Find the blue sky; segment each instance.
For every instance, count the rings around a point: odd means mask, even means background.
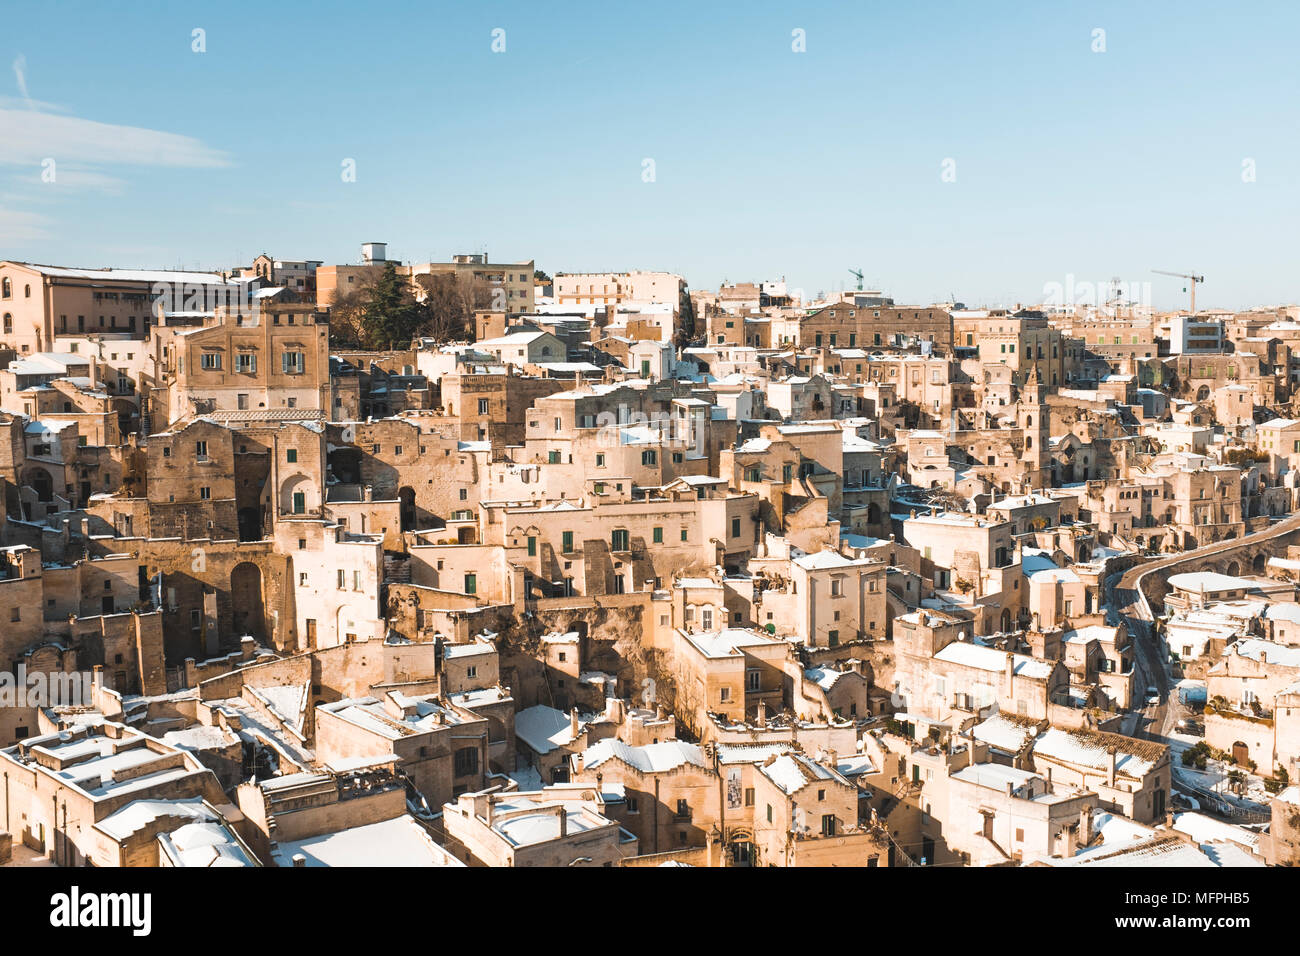
[[[533,258],[548,272],[641,268],[680,271],[694,289],[781,276],[808,293],[852,286],[852,266],[902,301],[1037,302],[1047,282],[1148,281],[1157,307],[1185,305],[1181,281],[1149,274],[1152,268],[1205,273],[1198,307],[1233,307],[1298,300],[1293,230],[1300,209],[1298,79],[1293,50],[1300,18],[1297,4],[1107,3],[668,3],[386,3],[253,4],[67,3],[10,7],[0,45],[0,138],[0,256],[81,266],[230,267],[264,251],[280,257],[355,262],[361,241],[388,241],[390,255],[409,261],[487,250],[494,261]],[[193,29],[206,30],[206,53],[192,51]],[[356,160],[356,182],[342,182],[343,160]],[[493,29],[505,29],[505,53],[492,52]],[[792,52],[793,30],[804,30],[807,52]],[[1105,29],[1105,53],[1093,52],[1093,30]],[[955,160],[955,182],[941,181],[944,160]],[[642,181],[644,159],[654,159],[655,181]],[[1255,182],[1243,182],[1243,161],[1254,160]],[[54,182],[41,181],[45,160],[54,159]]]

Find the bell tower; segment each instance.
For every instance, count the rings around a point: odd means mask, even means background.
[[[1050,483],[1050,410],[1043,400],[1041,383],[1036,365],[1031,365],[1017,405],[1017,422],[1023,436],[1022,472],[1032,490],[1047,487]]]

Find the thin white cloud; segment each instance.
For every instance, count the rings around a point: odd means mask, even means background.
[[[4,206],[0,206],[0,245],[11,246],[34,242],[50,238],[51,234],[49,227],[53,223],[49,217],[36,213]]]
[[[205,168],[227,166],[230,162],[225,153],[210,148],[193,137],[139,127],[125,126],[33,111],[0,109],[0,163],[11,164],[39,163],[47,158],[78,164],[110,164]]]
[[[24,55],[19,54],[13,62],[12,66],[16,77],[18,88],[23,99],[29,104],[32,102],[29,94],[25,76],[26,70],[26,60]]]

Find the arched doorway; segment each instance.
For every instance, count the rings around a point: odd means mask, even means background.
[[[1001,625],[1000,630],[1003,632],[1009,632],[1012,628],[1012,616],[1010,610],[1003,608],[1001,615]]]
[[[315,488],[305,475],[297,474],[287,478],[281,483],[279,508],[280,514],[290,514],[297,515],[310,513],[317,508],[317,494]]]
[[[403,532],[416,530],[416,516],[415,493],[412,487],[404,486],[399,489],[398,496],[400,503],[400,527]]]
[[[1252,562],[1252,572],[1258,575],[1265,573],[1267,566],[1267,556],[1263,553],[1259,553],[1254,558]]]
[[[34,490],[40,502],[51,502],[53,498],[53,480],[47,471],[41,468],[33,468],[27,472],[25,483]]]
[[[236,566],[231,575],[231,597],[233,613],[233,621],[236,638],[248,633],[260,641],[265,641],[266,637],[262,579],[262,572],[258,566],[250,562],[243,562]]]
[[[1245,767],[1250,764],[1249,749],[1246,743],[1241,741],[1235,741],[1232,747],[1232,758],[1234,763],[1238,766]]]
[[[1227,564],[1225,571],[1227,575],[1234,577],[1239,576],[1240,572],[1240,566],[1236,561],[1232,561]]]

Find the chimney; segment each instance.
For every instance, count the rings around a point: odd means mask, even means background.
[[[765,727],[767,718],[766,709],[766,703],[764,699],[760,698],[757,707],[757,713],[756,722],[758,727]]]
[[[302,868],[306,867],[306,858],[304,854],[299,853],[292,856],[292,863],[294,868]]]
[[[1260,664],[1268,664],[1268,653],[1266,649],[1261,649],[1260,654]]]
[[[580,735],[581,728],[578,710],[575,706],[570,716],[570,728],[572,737],[575,739]]]
[[[564,839],[567,835],[567,810],[562,802],[557,808],[558,821],[559,825],[559,838]]]
[[[1093,808],[1089,805],[1085,805],[1080,812],[1080,822],[1079,827],[1082,844],[1085,846],[1091,841],[1092,817]]]
[[[1014,669],[1015,665],[1013,652],[1006,652],[1005,675],[1005,691],[1007,695],[1012,694],[1013,690]]]
[[[1117,766],[1117,748],[1113,747],[1108,747],[1108,760],[1107,781],[1109,787],[1115,787]]]

